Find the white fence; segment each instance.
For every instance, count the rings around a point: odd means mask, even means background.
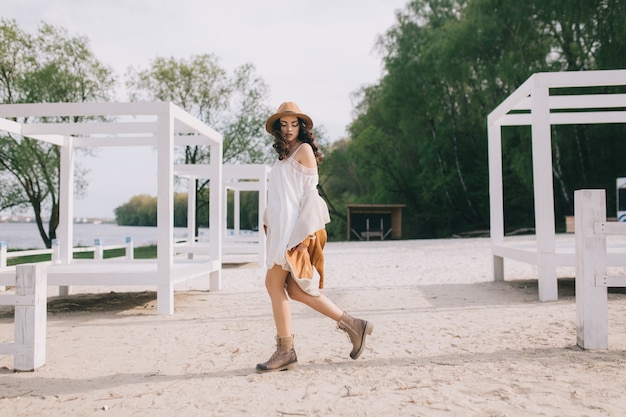
[[[52,248],[48,249],[42,249],[15,251],[8,252],[6,242],[0,241],[0,268],[7,267],[7,259],[28,256],[51,254],[51,262],[54,263],[60,260],[58,240],[54,239],[52,242]],[[94,252],[94,260],[101,260],[105,257],[103,256],[104,250],[119,249],[125,249],[125,253],[122,256],[127,259],[133,259],[134,255],[134,245],[131,237],[126,237],[124,245],[110,245],[104,246],[99,238],[94,239],[94,245],[90,247],[77,247],[73,248],[73,253],[86,252]]]
[[[607,265],[606,236],[612,234],[626,235],[626,223],[606,222],[606,199],[605,190],[577,190],[574,195],[575,209],[576,271],[576,288],[577,344],[584,349],[608,349],[608,295],[607,287],[626,287],[626,276],[607,274]]]
[[[15,294],[6,294],[0,295],[0,305],[14,305],[14,342],[0,344],[0,355],[14,355],[14,367],[16,371],[32,371],[44,365],[46,360],[46,329],[47,319],[46,315],[47,289],[46,264],[29,264],[16,266]]]
[[[50,254],[51,258],[50,262],[41,262],[45,264],[58,264],[60,261],[60,253],[58,240],[54,239],[52,243],[52,248],[48,249],[43,249],[16,251],[8,252],[6,242],[0,241],[0,292],[6,290],[6,279],[13,281],[15,272],[15,266],[7,266],[8,259],[28,256],[43,255]],[[134,259],[134,245],[131,237],[126,237],[124,245],[109,245],[105,247],[100,239],[94,239],[94,246],[88,247],[77,247],[72,249],[73,253],[78,253],[93,252],[93,261],[100,261],[104,259],[104,250],[125,249],[124,253],[120,257],[131,260]],[[59,288],[59,295],[69,295],[69,287],[63,286]]]

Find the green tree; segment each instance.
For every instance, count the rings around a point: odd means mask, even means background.
[[[174,193],[174,227],[185,227],[187,224],[187,219],[188,197],[187,193]],[[156,198],[154,202],[155,206],[156,211]]]
[[[397,23],[378,41],[386,71],[376,85],[366,86],[357,93],[356,116],[350,127],[351,138],[338,159],[349,165],[342,172],[355,173],[333,179],[333,189],[344,190],[345,194],[327,193],[338,199],[349,198],[355,202],[386,203],[405,203],[404,229],[406,237],[440,237],[489,227],[486,119],[490,111],[535,72],[623,68],[626,63],[624,28],[626,24],[625,6],[618,0],[578,1],[574,2],[533,0],[521,3],[502,0],[412,0],[397,16]],[[613,188],[625,145],[624,126],[561,126],[553,128],[555,199],[558,218],[571,209],[572,190],[582,184]],[[532,227],[532,160],[528,128],[507,128],[503,133],[506,228]],[[320,168],[322,177],[327,169],[323,164]]]
[[[367,195],[369,181],[367,177],[359,177],[354,169],[356,164],[351,161],[348,151],[349,139],[341,139],[328,146],[328,150],[322,163],[319,167],[319,182],[318,189],[321,195],[327,202],[332,221],[326,225],[329,240],[342,240],[346,238],[347,220],[347,203],[359,202],[361,197]],[[366,203],[369,201],[361,201]]]
[[[114,209],[117,224],[121,226],[157,226],[157,201],[156,197],[145,195],[138,195],[132,197],[128,202]]]
[[[0,102],[5,103],[64,102],[104,101],[109,99],[115,81],[111,70],[96,59],[90,50],[87,38],[70,36],[65,30],[45,24],[40,26],[36,35],[31,35],[21,30],[15,21],[0,19]],[[51,247],[52,240],[56,238],[56,231],[59,221],[59,186],[60,152],[57,146],[24,137],[2,134],[0,138],[0,209],[24,210],[29,207],[33,210],[39,232],[46,246]],[[82,167],[76,167],[77,181],[75,185],[78,195],[84,190],[84,183],[81,179],[83,171]],[[76,121],[75,118],[59,118],[51,121]],[[24,123],[34,121],[24,118],[17,121]],[[43,221],[46,213],[48,218],[47,228]]]
[[[121,226],[157,226],[157,198],[153,196],[143,194],[134,196],[126,203],[115,208],[114,212],[117,224]],[[187,223],[187,193],[174,193],[174,227],[185,227]]]
[[[259,206],[258,201],[259,195],[259,191],[240,191],[240,230],[258,230],[259,226],[258,221],[258,212]],[[235,221],[234,198],[234,191],[230,190],[227,194],[227,227],[233,229]]]

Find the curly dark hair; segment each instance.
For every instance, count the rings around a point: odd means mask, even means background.
[[[298,117],[299,125],[299,131],[297,139],[303,143],[308,143],[312,148],[317,161],[321,163],[323,156],[319,149],[319,146],[312,130],[302,119]],[[274,144],[272,145],[278,154],[279,160],[285,159],[289,153],[289,149],[287,145],[287,141],[283,138],[281,132],[280,119],[277,119],[272,126],[272,134],[274,137]]]

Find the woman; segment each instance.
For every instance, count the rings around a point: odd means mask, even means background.
[[[350,357],[356,360],[365,348],[365,338],[373,331],[373,323],[355,318],[344,312],[317,289],[323,288],[324,281],[323,256],[322,250],[326,240],[325,224],[330,221],[328,209],[324,201],[319,195],[316,188],[318,180],[317,163],[322,157],[312,131],[313,123],[310,117],[302,113],[294,102],[286,102],[266,121],[266,131],[274,136],[274,148],[278,154],[278,160],[269,175],[268,202],[264,220],[267,237],[267,272],[265,282],[270,299],[277,333],[277,349],[268,361],[257,365],[257,372],[280,371],[290,369],[298,365],[291,328],[291,314],[289,298],[303,303],[337,322],[339,328],[347,333],[353,345]],[[314,266],[317,274],[312,272]],[[319,283],[314,282],[319,277]]]

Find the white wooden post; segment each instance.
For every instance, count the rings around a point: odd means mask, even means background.
[[[575,207],[576,275],[575,283],[577,327],[577,344],[584,349],[608,349],[608,311],[607,286],[596,286],[596,276],[606,273],[606,239],[604,235],[594,233],[594,222],[606,222],[606,201],[605,190],[578,190],[574,193]]]
[[[16,371],[32,371],[44,365],[46,358],[46,319],[47,285],[46,266],[42,264],[17,265],[16,274],[15,337],[16,352],[14,356],[14,367]]]
[[[0,241],[0,268],[3,268],[7,266],[7,243],[4,241]]]
[[[236,238],[240,237],[240,190],[236,188],[234,190],[234,234]]]
[[[131,237],[126,237],[125,240],[126,245],[125,252],[125,259],[133,260],[134,258],[134,245]]]
[[[490,209],[490,233],[492,248],[496,246],[502,246],[504,242],[504,214],[502,168],[502,154],[501,131],[502,127],[499,124],[492,122],[490,117],[490,122],[488,127],[489,137],[488,143],[489,165],[489,187]],[[492,255],[492,263],[493,277],[494,281],[504,281],[504,264],[502,256]]]
[[[53,264],[57,264],[61,262],[60,246],[59,243],[58,239],[53,239],[51,243],[52,243],[52,247],[51,262]]]
[[[210,242],[209,255],[212,260],[221,260],[222,254],[222,248],[223,226],[221,223],[225,218],[223,215],[225,211],[224,206],[222,189],[223,185],[223,172],[222,168],[223,146],[221,142],[210,146],[210,154],[209,169],[210,173],[209,192],[209,204],[210,210],[209,217],[209,240]],[[221,289],[221,267],[210,273],[209,282],[209,289],[213,291]]]
[[[97,239],[94,239],[94,260],[100,260],[100,261],[104,259],[103,248],[102,242],[99,238],[95,238]]]
[[[222,235],[225,239],[229,237],[228,230],[228,194],[230,189],[228,185],[229,184],[224,184],[223,191],[222,189],[223,195],[222,199],[223,205],[223,220],[221,224],[222,224]]]
[[[52,242],[52,263],[56,264],[63,263],[62,247],[59,243],[59,240],[55,239]],[[67,296],[71,294],[71,286],[58,286],[58,296]],[[71,252],[71,256],[73,259],[73,252]]]
[[[533,175],[535,206],[535,220],[538,261],[538,289],[540,301],[558,300],[558,288],[556,276],[556,267],[554,263],[555,241],[554,208],[552,169],[551,127],[550,123],[549,90],[546,79],[536,75],[531,96],[532,144]]]
[[[157,296],[157,314],[174,314],[174,287],[172,281],[172,273],[174,257],[174,233],[173,214],[174,200],[173,196],[174,188],[174,121],[171,111],[171,103],[163,103],[158,113],[157,130],[157,143],[158,147],[157,156],[157,182],[158,186],[157,201],[157,273],[158,277]]]
[[[7,243],[4,241],[0,241],[0,268],[5,268],[7,264]],[[4,291],[6,290],[5,286],[0,286],[0,291]]]
[[[59,199],[60,203],[59,208],[59,218],[58,237],[60,241],[60,255],[61,263],[66,264],[72,263],[73,259],[73,229],[74,207],[74,179],[75,175],[74,164],[74,157],[75,155],[73,142],[74,138],[71,136],[63,136],[63,145],[60,150],[60,172]],[[70,290],[67,286],[67,295]]]
[[[196,184],[197,176],[190,176],[188,179],[187,214],[187,245],[195,245],[196,243],[195,235],[196,227],[196,209],[197,201],[196,188]],[[187,259],[193,259],[195,255],[194,251],[192,251],[187,254]]]

